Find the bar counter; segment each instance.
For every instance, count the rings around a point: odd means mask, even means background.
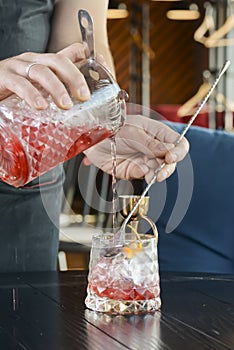
[[[87,271],[69,271],[65,272],[6,274],[0,274],[0,350],[9,350],[102,350],[128,349],[135,350],[152,350],[156,349],[165,350],[200,350],[211,349],[215,350],[234,349],[234,276],[225,275],[193,274],[161,274],[161,292],[162,306],[161,311],[150,314],[125,316],[111,316],[106,314],[96,313],[85,308],[84,299],[86,294],[87,280]]]

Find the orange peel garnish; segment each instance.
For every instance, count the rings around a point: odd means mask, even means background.
[[[136,236],[137,240],[132,242],[127,245],[125,245],[123,246],[123,250],[127,258],[130,259],[137,255],[137,253],[141,252],[143,248],[142,243],[140,236],[137,232],[135,228],[129,224],[128,227],[131,228],[131,229]]]

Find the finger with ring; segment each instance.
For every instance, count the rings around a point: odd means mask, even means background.
[[[39,64],[37,62],[33,62],[31,63],[27,66],[25,71],[26,75],[26,77],[30,80],[31,80],[30,75],[30,71],[33,66]]]

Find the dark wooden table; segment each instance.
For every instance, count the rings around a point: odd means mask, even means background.
[[[63,350],[88,349],[99,350],[131,349],[150,350],[158,349],[173,350],[234,349],[234,276],[192,275],[188,276],[168,274],[161,276],[161,288],[162,308],[160,312],[138,316],[111,316],[103,314],[97,314],[89,310],[85,309],[84,300],[87,282],[85,272],[74,271],[70,272],[50,273],[4,274],[0,275],[0,350]]]

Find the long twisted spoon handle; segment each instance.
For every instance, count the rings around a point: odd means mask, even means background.
[[[193,115],[190,119],[185,127],[179,136],[175,143],[175,145],[179,144],[185,135],[196,118],[213,92],[218,83],[223,75],[227,70],[230,65],[230,61],[228,59],[223,65],[220,70],[215,80],[210,89]],[[143,192],[139,199],[135,204],[134,206],[125,219],[121,226],[120,231],[120,239],[125,233],[126,226],[132,215],[135,211],[140,203],[141,199],[145,196],[153,184],[156,182],[159,171],[163,169],[166,164],[164,161],[155,171],[154,175],[152,179],[146,187]]]

